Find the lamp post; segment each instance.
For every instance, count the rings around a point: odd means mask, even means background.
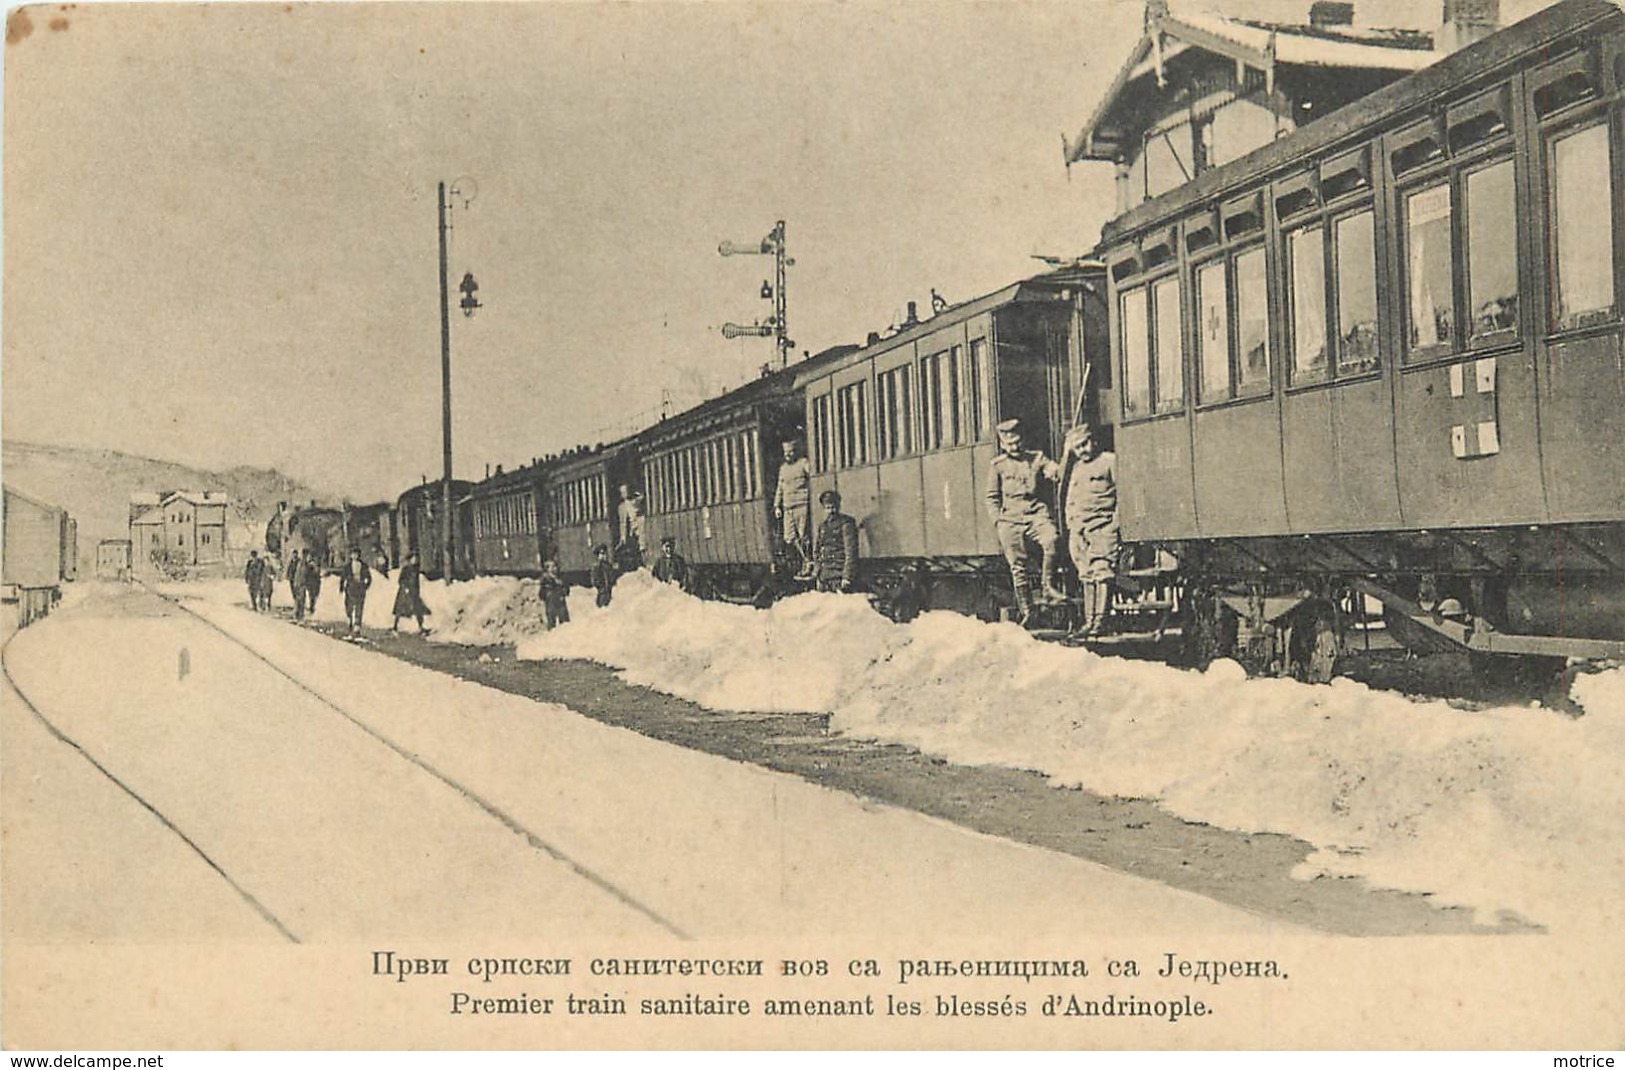
[[[448,291],[448,216],[447,185],[442,181],[438,186],[439,290],[440,297],[441,331],[443,461],[441,539],[443,577],[448,585],[453,581],[453,529],[451,382],[449,302]],[[481,305],[473,296],[478,287],[471,273],[466,273],[459,289],[465,294],[460,306],[469,318]],[[463,184],[473,185],[472,179],[460,179],[453,183],[451,193],[465,197],[464,208],[472,202],[473,195],[459,188]]]

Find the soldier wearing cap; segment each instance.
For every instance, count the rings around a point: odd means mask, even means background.
[[[783,441],[783,462],[779,470],[774,496],[774,516],[781,521],[782,541],[787,550],[793,550],[796,557],[794,564],[800,579],[810,578],[813,565],[809,548],[812,534],[810,488],[812,469],[797,439]]]
[[[1001,422],[997,428],[1000,451],[993,459],[985,502],[1011,573],[1017,609],[1024,622],[1032,611],[1034,578],[1030,573],[1031,545],[1037,545],[1041,554],[1040,574],[1036,579],[1046,600],[1058,601],[1065,597],[1054,584],[1054,568],[1058,537],[1047,496],[1061,475],[1060,466],[1039,451],[1025,448],[1020,420],[1013,418]]]
[[[688,590],[689,567],[685,558],[675,550],[675,539],[669,535],[661,538],[661,551],[652,568],[653,577],[660,582],[674,584],[684,591]]]
[[[1066,484],[1064,515],[1069,535],[1069,549],[1073,564],[1082,585],[1085,633],[1092,636],[1098,632],[1109,602],[1109,582],[1116,571],[1120,545],[1117,491],[1114,454],[1101,449],[1087,424],[1080,424],[1067,434],[1066,447],[1071,471]]]
[[[858,558],[858,534],[856,520],[840,511],[841,497],[835,490],[825,490],[818,496],[826,514],[817,531],[812,553],[818,590],[829,592],[847,592],[853,588]]]
[[[590,571],[591,582],[596,591],[595,603],[599,608],[608,606],[611,602],[613,589],[617,575],[614,563],[610,559],[608,545],[600,544],[594,548],[594,561]]]

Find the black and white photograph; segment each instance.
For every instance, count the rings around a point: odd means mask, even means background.
[[[3,584],[0,588],[0,1045],[13,1052],[709,1050],[1526,1051],[1540,1067],[1625,1047],[1625,16],[1614,0],[722,0],[504,3],[50,3],[11,8],[4,47]]]

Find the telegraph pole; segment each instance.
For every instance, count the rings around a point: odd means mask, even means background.
[[[450,329],[447,270],[447,217],[446,184],[442,181],[438,186],[439,287],[441,322],[443,465],[441,536],[443,579],[449,585],[452,581],[453,568],[452,533],[452,447]]]
[[[786,223],[781,219],[760,243],[739,243],[728,241],[721,242],[717,250],[721,256],[746,255],[772,255],[775,259],[774,282],[763,281],[761,298],[773,301],[772,314],[766,323],[759,322],[746,326],[726,322],[720,330],[724,338],[751,337],[774,337],[781,368],[787,367],[794,342],[788,337],[787,322],[786,270],[796,262],[787,256],[785,236]]]
[[[448,279],[448,215],[447,185],[442,181],[438,186],[439,291],[440,299],[441,329],[443,464],[441,539],[443,578],[449,585],[453,579],[453,530],[451,378]],[[483,305],[473,296],[478,287],[471,273],[466,273],[459,289],[464,295],[460,305],[466,317],[470,317]],[[458,178],[451,187],[451,193],[463,197],[465,210],[478,190],[472,178]]]

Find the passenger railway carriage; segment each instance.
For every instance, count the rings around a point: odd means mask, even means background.
[[[673,538],[677,551],[689,561],[699,590],[735,597],[748,597],[760,585],[780,548],[772,506],[783,441],[802,438],[802,404],[795,373],[780,371],[661,422],[637,436],[640,470],[636,484],[643,488],[648,559],[659,552],[662,537]]]
[[[1124,537],[1172,549],[1195,590],[1196,628],[1214,655],[1239,648],[1262,665],[1329,673],[1352,590],[1381,599],[1396,622],[1481,653],[1616,655],[1625,650],[1625,375],[1621,323],[1625,17],[1609,3],[1570,0],[1470,46],[1290,134],[1126,211],[1102,233],[1115,319],[1112,343],[1121,383],[1116,412]]]
[[[578,583],[586,583],[593,564],[593,549],[599,545],[615,548],[620,485],[636,483],[636,450],[633,442],[626,440],[553,461],[546,467],[545,506],[550,548],[563,575]]]
[[[474,487],[471,493],[472,551],[475,570],[481,574],[539,575],[548,555],[549,529],[542,521],[542,507],[546,502],[543,470],[539,464],[533,464],[505,474],[499,467],[496,473]]]
[[[807,446],[814,473],[813,496],[832,488],[842,496],[842,509],[858,520],[862,568],[868,578],[890,584],[912,567],[937,575],[929,601],[990,616],[1003,599],[1008,575],[984,501],[998,421],[1020,417],[1030,445],[1058,457],[1061,438],[1074,420],[1083,368],[1093,356],[1098,364],[1097,390],[1107,385],[1105,302],[1099,273],[1081,270],[1044,275],[954,307],[850,353],[797,368],[797,386],[804,396]]]
[[[399,549],[402,560],[407,554],[418,553],[424,577],[442,579],[444,572],[442,547],[443,481],[425,482],[404,492],[399,498],[396,511]],[[453,578],[468,578],[474,574],[472,547],[472,504],[470,500],[473,483],[454,479],[451,484],[453,517]]]
[[[1237,656],[1257,670],[1326,679],[1365,608],[1381,604],[1393,634],[1407,643],[1493,655],[1625,657],[1625,67],[1625,13],[1601,0],[1566,0],[1505,31],[1490,32],[1495,0],[1448,0],[1441,37],[1354,28],[1350,4],[1320,1],[1306,27],[1177,15],[1151,0],[1144,35],[1107,98],[1068,149],[1068,162],[1114,161],[1121,207],[1092,256],[854,345],[838,347],[661,422],[624,441],[457,488],[459,568],[532,575],[550,554],[575,582],[585,582],[596,544],[615,545],[622,485],[643,491],[647,555],[670,535],[708,593],[748,596],[783,550],[771,507],[784,438],[801,438],[814,471],[812,495],[833,488],[859,523],[862,585],[991,617],[1009,597],[1008,576],[983,499],[999,420],[1019,416],[1032,444],[1058,457],[1065,431],[1084,418],[1116,452],[1121,518],[1129,555],[1166,573],[1194,657]],[[438,483],[402,495],[399,539],[438,571]]]

